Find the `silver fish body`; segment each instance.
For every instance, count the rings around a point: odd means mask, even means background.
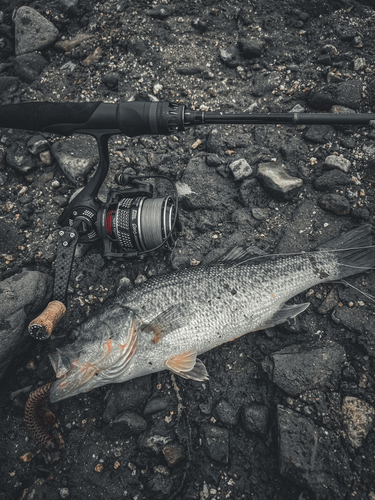
[[[50,355],[58,378],[50,390],[50,400],[54,402],[106,384],[122,382],[144,375],[168,369],[185,378],[204,380],[208,378],[206,370],[198,355],[245,334],[279,324],[301,313],[309,304],[285,305],[289,299],[321,282],[336,280],[375,266],[375,247],[371,247],[371,226],[363,226],[334,240],[319,251],[293,255],[252,258],[246,250],[235,249],[213,265],[202,267],[193,267],[151,279],[129,292],[117,298],[113,304],[81,325],[78,330],[78,340],[69,349]]]

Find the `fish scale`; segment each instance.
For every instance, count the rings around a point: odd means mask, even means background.
[[[206,367],[196,356],[250,332],[274,326],[293,318],[304,311],[310,303],[286,305],[287,301],[296,295],[320,283],[337,280],[375,266],[375,247],[371,246],[371,226],[364,225],[345,234],[326,244],[317,251],[292,255],[281,255],[254,257],[245,249],[233,249],[210,266],[192,267],[150,279],[127,293],[121,295],[78,328],[76,342],[64,350],[50,355],[53,366],[61,378],[54,383],[50,391],[50,400],[54,402],[109,383],[117,383],[168,369],[185,378],[202,381],[208,378]]]

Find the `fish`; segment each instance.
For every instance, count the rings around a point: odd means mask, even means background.
[[[372,244],[371,225],[362,225],[309,252],[255,256],[246,248],[234,247],[210,265],[190,267],[152,278],[115,298],[111,303],[103,305],[99,311],[77,327],[74,335],[76,339],[74,343],[49,355],[56,377],[50,389],[49,400],[54,403],[107,384],[120,383],[142,376],[168,370],[186,379],[203,382],[209,378],[204,364],[197,356],[248,333],[276,326],[294,318],[305,311],[309,303],[286,303],[293,297],[321,283],[336,281],[375,267],[375,248]]]

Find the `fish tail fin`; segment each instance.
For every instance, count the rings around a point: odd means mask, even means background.
[[[354,229],[327,243],[318,248],[318,251],[327,251],[332,252],[337,260],[339,266],[338,279],[350,276],[375,267],[375,246],[372,245],[372,239],[371,234],[372,226],[367,224]]]

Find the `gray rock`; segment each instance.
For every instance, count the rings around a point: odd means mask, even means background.
[[[23,6],[17,10],[14,22],[15,22],[15,51],[17,56],[23,54],[40,50],[50,45],[57,39],[59,32],[57,28],[49,21],[31,7]]]
[[[122,384],[115,384],[113,387],[108,399],[107,406],[103,415],[104,422],[108,423],[117,415],[126,411],[131,411],[141,407],[150,396],[151,394],[151,376],[146,376],[131,380]]]
[[[154,398],[147,402],[146,406],[145,406],[143,414],[146,416],[154,414],[165,410],[169,407],[169,403],[167,399],[160,398],[156,397],[158,398]]]
[[[227,464],[229,459],[229,435],[227,430],[222,428],[210,425],[207,425],[202,427],[202,445],[205,451],[208,455],[212,459],[222,463]]]
[[[367,143],[363,145],[362,150],[365,154],[371,156],[375,154],[375,144],[373,143]]]
[[[251,91],[256,97],[260,97],[269,92],[278,88],[281,82],[281,75],[277,72],[273,72],[267,75],[262,73],[254,77],[252,84]]]
[[[35,154],[39,154],[45,151],[49,150],[50,146],[48,141],[42,136],[38,135],[33,137],[27,142],[27,148],[30,153]]]
[[[138,435],[142,432],[147,428],[147,423],[145,419],[136,413],[127,411],[118,415],[112,419],[108,427],[105,428],[105,433],[109,438],[117,440],[124,437],[132,435]]]
[[[231,45],[225,48],[221,49],[220,50],[220,56],[225,65],[232,68],[237,66],[240,65],[240,55],[238,49],[233,45]]]
[[[263,436],[267,434],[269,426],[269,411],[267,407],[263,405],[259,404],[254,404],[247,406],[243,407],[241,414],[243,424],[245,428],[248,432],[259,434]]]
[[[210,131],[208,135],[206,144],[206,148],[209,153],[217,153],[218,150],[224,146],[223,135],[222,137],[223,131],[221,126],[213,126]]]
[[[320,90],[313,92],[309,100],[311,106],[317,109],[328,111],[334,104],[338,104],[356,110],[360,108],[363,82],[359,80],[350,80],[338,83],[333,83]]]
[[[161,453],[164,447],[168,444],[173,440],[172,435],[172,431],[159,426],[154,427],[146,430],[144,434],[140,436],[139,441],[139,448],[143,451],[150,454],[157,455]]]
[[[58,141],[53,144],[51,149],[52,153],[63,172],[70,182],[76,185],[79,178],[83,176],[83,179],[98,162],[98,152],[94,141],[90,137],[81,137],[75,138],[71,138],[64,140]]]
[[[336,289],[332,289],[319,307],[318,310],[319,314],[325,314],[331,310],[338,305],[339,301]]]
[[[239,48],[244,58],[249,59],[260,57],[264,47],[264,43],[258,40],[254,39],[246,40],[247,39],[242,39],[238,41]]]
[[[338,215],[345,215],[349,213],[351,209],[349,201],[345,197],[335,194],[327,194],[320,198],[318,203],[321,208],[328,210]]]
[[[9,76],[4,76],[0,77],[0,93],[3,93],[8,92],[12,93],[16,92],[19,86],[20,82],[20,81],[17,77]]]
[[[257,220],[263,220],[267,219],[270,215],[270,213],[269,209],[265,208],[256,208],[256,207],[251,209],[252,216]]]
[[[368,434],[373,429],[375,418],[375,412],[374,408],[364,401],[355,397],[346,396],[343,400],[342,406],[343,422],[347,438],[351,446],[356,449],[360,448],[363,444]]]
[[[7,223],[4,219],[0,219],[0,254],[11,254],[16,250],[18,246],[22,244],[24,236],[19,233],[11,223]]]
[[[351,162],[348,160],[340,156],[335,155],[331,155],[325,158],[325,167],[328,169],[332,169],[337,168],[341,170],[346,173],[349,172],[351,166]]]
[[[335,138],[336,134],[334,128],[328,125],[311,125],[305,134],[305,139],[311,142],[323,144],[331,141]]]
[[[335,169],[330,171],[326,172],[321,176],[316,179],[314,183],[315,188],[320,191],[333,191],[339,187],[349,185],[350,181],[346,175],[341,170]]]
[[[238,180],[242,180],[250,176],[251,176],[252,172],[253,172],[251,167],[245,159],[239,159],[229,164],[229,168],[231,171],[235,180],[238,181]]]
[[[279,405],[278,410],[279,456],[280,472],[283,476],[304,487],[308,487],[320,498],[344,498],[347,491],[347,481],[350,485],[352,477],[349,460],[340,442],[340,437],[333,432],[314,425],[309,419],[291,410]]]
[[[238,420],[237,410],[232,406],[225,400],[221,400],[216,406],[213,411],[214,417],[222,423],[226,425],[236,425]]]
[[[22,138],[18,139],[15,139],[7,150],[6,159],[6,164],[12,168],[23,174],[25,174],[37,166],[38,162],[36,157],[31,155],[28,151],[24,140]]]
[[[264,208],[269,204],[270,198],[268,194],[264,190],[257,179],[251,178],[243,181],[240,187],[240,198],[242,203],[247,207]]]
[[[60,5],[63,12],[68,14],[69,17],[73,17],[78,15],[79,11],[78,0],[60,0]]]
[[[263,363],[263,367],[268,373],[271,380],[288,394],[295,397],[306,391],[316,388],[321,389],[337,389],[342,366],[345,360],[345,350],[341,345],[331,342],[327,342],[320,345],[314,344],[292,345],[270,355]]]
[[[50,276],[36,271],[28,271],[16,275],[4,280],[0,284],[0,379],[2,378],[6,370],[15,356],[25,351],[29,347],[31,338],[27,330],[28,323],[38,314],[44,309],[52,295],[53,280]]]
[[[298,192],[303,183],[302,179],[290,176],[283,168],[272,163],[263,163],[259,165],[257,177],[261,182],[266,190],[274,197],[279,200],[284,201],[292,199]]]
[[[221,165],[223,163],[220,157],[216,154],[211,154],[206,157],[206,159],[207,165],[213,167],[217,167]]]
[[[41,55],[34,52],[30,52],[32,53],[23,54],[16,57],[14,61],[14,74],[22,80],[27,83],[32,83],[40,74],[44,68],[48,63]]]

